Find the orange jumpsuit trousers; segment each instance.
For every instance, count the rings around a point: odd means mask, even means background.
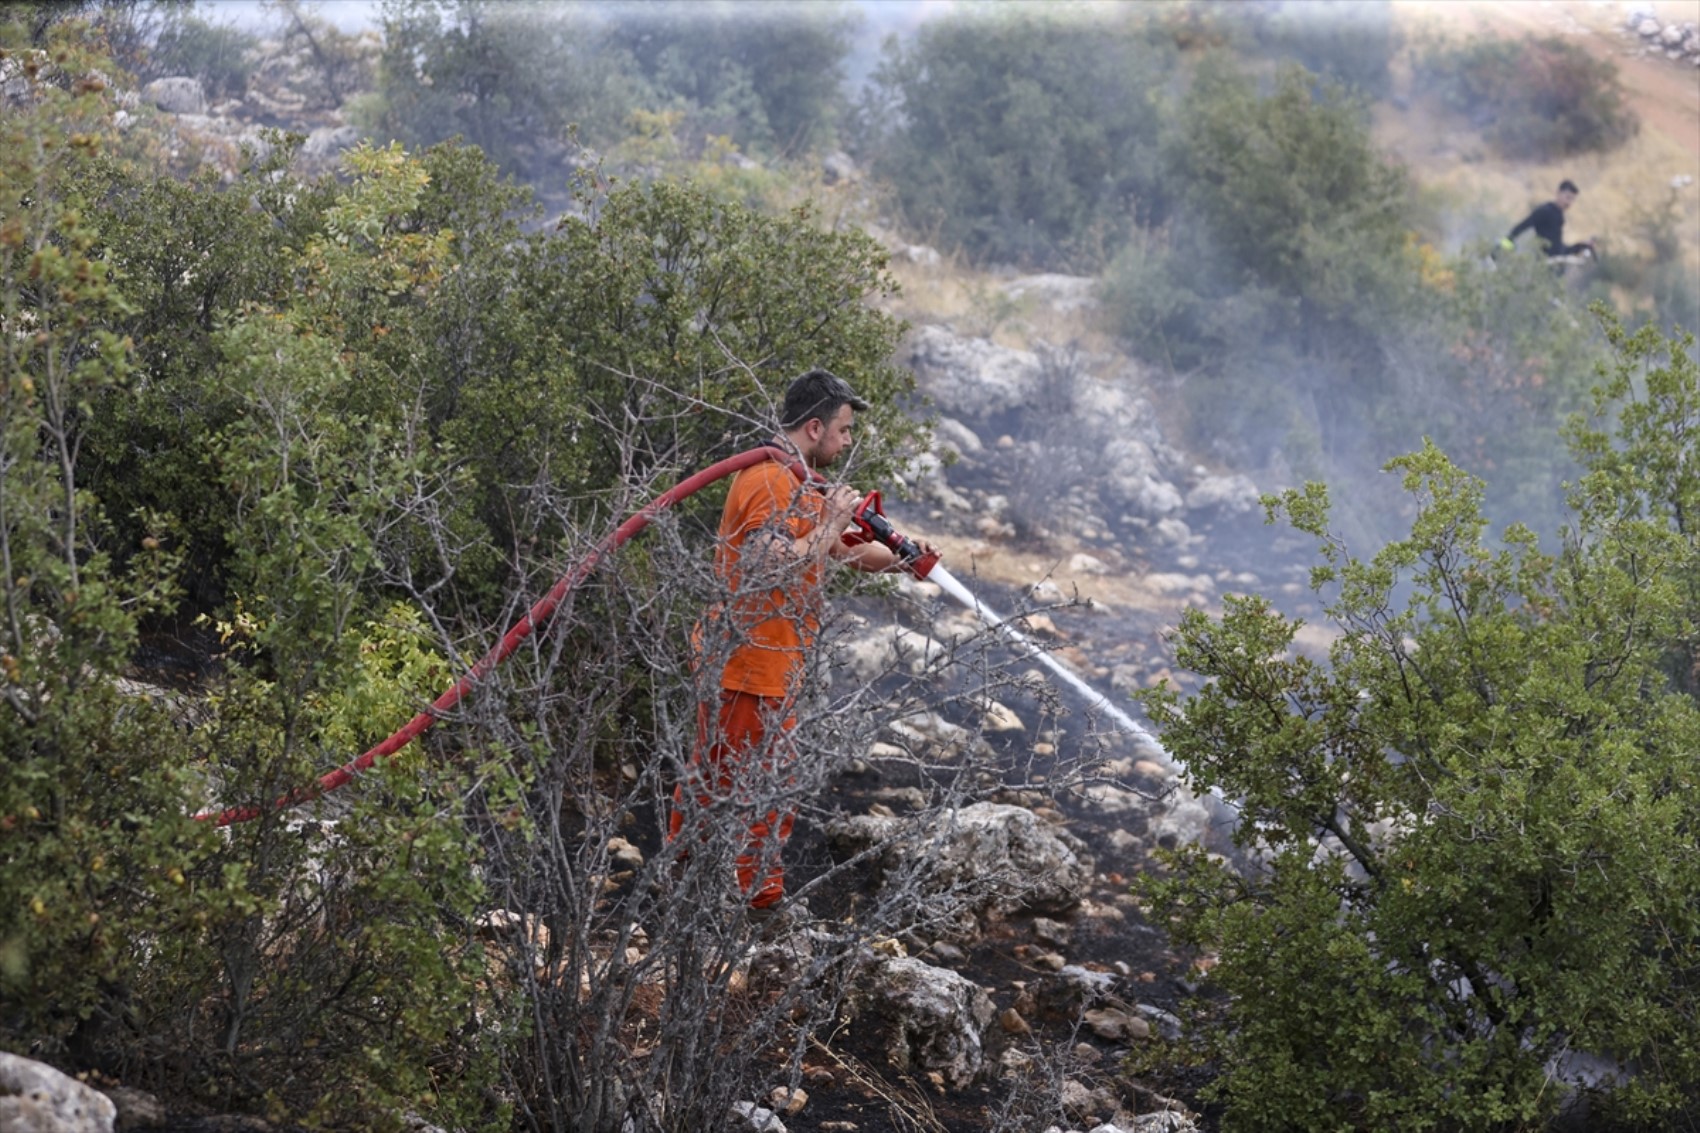
[[[787,734],[796,724],[785,700],[734,690],[721,690],[717,719],[711,719],[712,704],[699,704],[697,740],[685,781],[692,783],[700,808],[730,801],[743,804],[734,810],[735,820],[747,823],[747,840],[735,863],[738,885],[753,908],[767,908],[779,902],[784,896],[784,877],[780,854],[794,827],[794,811],[769,810],[756,814],[747,794],[753,786],[776,791],[780,784],[779,773],[793,762],[796,754]],[[675,786],[674,805],[668,819],[668,842],[677,840],[683,825],[684,783]],[[769,741],[767,730],[774,721],[780,721],[781,734]]]

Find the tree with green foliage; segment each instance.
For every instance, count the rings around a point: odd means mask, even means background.
[[[1388,396],[1371,419],[1374,428],[1392,438],[1401,427],[1433,438],[1456,462],[1487,480],[1486,508],[1492,517],[1515,517],[1543,533],[1554,532],[1565,521],[1562,482],[1578,470],[1558,435],[1558,425],[1589,406],[1599,366],[1610,354],[1598,322],[1585,314],[1573,279],[1556,274],[1540,255],[1488,259],[1478,246],[1444,259],[1422,252],[1426,285],[1413,291],[1410,303],[1386,328]]]
[[[355,109],[367,134],[419,148],[457,137],[479,148],[507,171],[536,184],[560,178],[569,166],[574,128],[591,144],[605,144],[619,136],[623,120],[634,104],[633,88],[607,46],[605,29],[589,15],[575,8],[549,5],[492,3],[487,0],[387,0],[383,10],[383,45],[375,96]]]
[[[184,18],[193,0],[18,0],[8,5],[5,20],[10,47],[46,48],[50,41],[63,44],[69,37],[97,50],[107,67],[114,65],[137,74],[148,74],[154,46],[166,28]]]
[[[1165,169],[1175,181],[1177,238],[1203,296],[1251,284],[1281,298],[1275,331],[1306,355],[1339,355],[1359,345],[1351,331],[1373,325],[1397,293],[1398,281],[1410,275],[1403,254],[1407,234],[1408,182],[1402,169],[1381,157],[1370,136],[1362,103],[1337,86],[1317,90],[1314,77],[1300,68],[1284,68],[1271,91],[1262,94],[1250,78],[1220,56],[1202,68],[1164,136]]]
[[[1638,131],[1638,120],[1628,105],[1615,63],[1595,58],[1586,49],[1566,39],[1550,36],[1532,40],[1484,38],[1461,44],[1439,43],[1417,54],[1413,73],[1417,91],[1436,92],[1446,107],[1469,118],[1506,157],[1539,160],[1617,148]]]
[[[1297,67],[1285,67],[1265,92],[1226,55],[1205,60],[1164,128],[1162,176],[1174,203],[1162,225],[1143,230],[1108,265],[1103,290],[1108,316],[1137,353],[1189,377],[1183,391],[1196,442],[1255,466],[1278,458],[1301,475],[1335,475],[1345,468],[1373,468],[1386,456],[1413,441],[1401,391],[1390,379],[1389,353],[1397,328],[1417,322],[1422,308],[1416,262],[1408,247],[1409,184],[1403,172],[1375,150],[1361,100],[1337,85],[1318,86],[1315,77]]]
[[[348,192],[378,191],[371,183],[272,184],[270,169],[255,170],[239,194],[205,182],[171,185],[102,165],[85,180],[108,260],[126,273],[134,309],[122,323],[147,377],[144,396],[105,397],[90,426],[101,443],[91,448],[89,476],[123,514],[152,506],[184,517],[193,591],[204,604],[224,598],[231,500],[206,473],[210,438],[239,411],[214,376],[222,364],[215,333],[253,303],[269,309],[291,300],[347,352],[354,411],[399,428],[401,407],[418,404],[420,428],[474,484],[439,515],[457,550],[450,565],[434,549],[415,571],[449,572],[467,608],[498,606],[512,579],[503,567],[522,540],[547,538],[560,519],[537,512],[537,491],[575,485],[584,509],[627,476],[688,471],[762,435],[773,399],[790,376],[818,363],[846,375],[882,404],[870,421],[880,432],[862,458],[878,469],[915,429],[896,408],[911,380],[889,361],[901,325],[864,301],[892,290],[882,248],[858,232],[823,232],[805,211],[768,218],[687,185],[625,186],[604,198],[586,197],[594,216],[538,232],[530,199],[473,149],[442,145],[406,164],[421,184],[369,231],[330,230]],[[608,422],[647,421],[645,467],[633,470],[609,443]],[[363,274],[321,276],[325,258],[350,257]],[[381,270],[369,257],[375,239],[393,248]]]
[[[72,172],[108,134],[100,84],[84,77],[106,61],[85,49],[72,23],[52,26],[36,48],[16,21],[0,21],[0,61],[25,87],[0,122],[0,750],[0,1013],[0,1033],[17,1027],[48,1051],[83,1043],[123,989],[136,941],[168,930],[192,903],[183,887],[184,871],[204,842],[183,812],[185,768],[170,757],[170,715],[147,701],[127,703],[114,680],[128,663],[140,618],[172,604],[174,564],[167,516],[138,514],[136,543],[119,548],[106,514],[79,472],[88,407],[132,377],[131,343],[111,327],[128,312],[128,302],[101,256],[87,202],[66,191]]]
[[[1268,503],[1322,545],[1313,580],[1338,634],[1325,662],[1293,652],[1298,625],[1257,597],[1229,598],[1219,619],[1189,611],[1177,632],[1178,661],[1210,682],[1189,702],[1164,689],[1146,699],[1192,786],[1239,800],[1243,870],[1189,851],[1142,887],[1181,941],[1219,956],[1209,981],[1222,995],[1198,1005],[1196,1050],[1221,1070],[1211,1092],[1228,1104],[1224,1129],[1534,1130],[1586,1090],[1597,1122],[1666,1120],[1700,1097],[1700,857],[1694,842],[1700,715],[1689,670],[1700,612],[1700,545],[1692,522],[1700,490],[1692,460],[1700,403],[1693,339],[1664,342],[1652,328],[1631,336],[1609,326],[1618,362],[1599,399],[1616,432],[1578,422],[1571,432],[1587,472],[1571,491],[1573,522],[1558,553],[1542,554],[1531,531],[1513,526],[1497,547],[1485,542],[1481,486],[1431,446],[1391,462],[1418,506],[1411,534],[1363,560],[1329,532],[1327,493],[1316,484]]]
[[[454,1124],[500,1122],[486,1088],[501,1049],[453,1050],[453,1035],[477,1015],[484,952],[470,932],[478,897],[463,783],[457,770],[410,766],[404,775],[372,776],[342,825],[330,815],[267,813],[224,839],[195,810],[232,797],[263,805],[305,782],[448,678],[414,612],[387,609],[371,582],[375,517],[400,488],[425,481],[435,470],[345,398],[349,376],[335,341],[317,335],[301,310],[247,308],[225,320],[217,307],[187,302],[174,317],[187,342],[192,327],[208,333],[206,369],[195,373],[231,411],[201,436],[199,470],[229,501],[224,674],[187,709],[184,697],[130,679],[140,628],[181,614],[175,584],[181,557],[172,516],[138,511],[128,525],[109,521],[108,479],[84,475],[98,420],[118,405],[183,388],[153,388],[126,332],[175,300],[155,293],[144,311],[127,296],[125,267],[146,261],[112,256],[111,201],[86,192],[109,182],[110,94],[74,20],[55,25],[45,48],[9,53],[27,85],[7,118],[0,162],[0,1038],[77,1068],[96,1069],[173,1095],[220,1101],[365,1128],[395,1128],[409,1108],[439,1113]],[[383,253],[410,263],[415,248],[379,248],[376,269],[326,254],[299,278],[334,288],[397,278]],[[354,194],[327,222],[355,232],[409,189]],[[217,248],[184,270],[226,274],[231,259]]]
[[[1373,469],[1428,435],[1464,466],[1489,477],[1489,509],[1548,529],[1562,502],[1558,484],[1571,467],[1555,430],[1567,414],[1583,407],[1604,339],[1581,311],[1576,284],[1527,257],[1490,263],[1478,248],[1444,257],[1414,232],[1416,205],[1405,172],[1376,151],[1361,100],[1294,67],[1281,72],[1264,92],[1228,58],[1219,56],[1202,67],[1165,134],[1164,153],[1179,203],[1163,225],[1143,230],[1112,262],[1102,283],[1107,315],[1136,352],[1186,378],[1183,395],[1194,440],[1245,464],[1269,464],[1298,476],[1360,481],[1338,518],[1355,535],[1391,535],[1380,523],[1404,507],[1394,484],[1376,485]]]
[[[185,6],[182,10],[169,9],[146,54],[146,64],[138,77],[189,76],[199,79],[209,98],[214,101],[242,97],[254,67],[246,56],[260,44],[257,36],[235,26],[210,22],[197,16]]]
[[[1295,62],[1312,73],[1343,84],[1372,99],[1385,97],[1390,89],[1389,63],[1401,45],[1389,0],[1362,0],[1345,6],[1323,0],[1284,0],[1265,18],[1252,20],[1253,33],[1258,49],[1276,58]],[[1230,20],[1242,13],[1230,12]]]
[[[824,232],[806,210],[765,218],[690,186],[581,186],[584,217],[544,231],[528,196],[469,146],[360,148],[346,156],[346,176],[304,184],[287,175],[288,147],[228,187],[206,178],[176,184],[111,151],[113,98],[75,20],[0,61],[30,87],[10,108],[0,175],[0,613],[0,726],[9,754],[0,783],[0,1038],[76,1069],[95,1068],[167,1095],[353,1128],[391,1129],[410,1111],[465,1129],[503,1125],[510,1100],[551,1122],[616,1121],[624,1104],[577,1048],[580,1021],[616,1043],[636,986],[600,967],[606,924],[570,919],[602,898],[602,879],[584,869],[613,837],[561,839],[561,800],[600,816],[609,760],[643,754],[643,808],[666,796],[690,689],[682,630],[704,597],[686,563],[706,569],[692,514],[623,558],[620,584],[587,585],[544,649],[504,669],[464,720],[446,721],[434,738],[323,802],[302,790],[419,710],[622,515],[678,475],[766,438],[777,393],[799,369],[826,364],[883,402],[857,460],[858,475],[887,467],[918,428],[899,413],[909,378],[889,362],[902,326],[865,302],[892,289],[881,248],[861,234]],[[681,1000],[667,1057],[643,1073],[670,1074],[679,1130],[723,1112],[765,1047],[729,1061],[701,1036],[729,1021]],[[551,911],[556,964],[589,974],[591,1000],[535,978],[533,939],[502,960],[487,950],[493,902],[523,897]],[[172,694],[128,680],[142,631],[178,633],[197,614],[214,649],[195,689]],[[699,976],[699,922],[655,949],[676,977]],[[565,1025],[515,1053],[533,994]],[[226,805],[252,816],[221,837],[192,813]],[[0,43],[29,44],[29,28],[0,18]]]
[[[686,123],[682,128],[695,148],[710,136],[725,136],[746,151],[794,158],[832,142],[842,101],[843,66],[855,17],[838,2],[766,8],[718,1],[713,3],[653,3],[617,8],[609,26],[610,42],[622,51],[647,88],[643,101],[650,110],[683,109]]]
[[[122,280],[128,306],[113,326],[131,341],[137,378],[133,388],[111,391],[97,399],[86,426],[90,440],[83,455],[82,474],[124,527],[137,508],[157,507],[178,517],[178,548],[184,559],[183,583],[192,604],[203,610],[226,598],[220,566],[228,554],[229,499],[206,474],[205,441],[232,420],[235,406],[211,400],[208,378],[222,363],[215,337],[247,304],[271,304],[289,292],[295,281],[285,250],[307,239],[329,201],[324,187],[297,186],[274,179],[292,151],[286,146],[237,184],[247,192],[224,192],[210,176],[179,182],[103,153],[76,170],[76,188],[89,203],[89,223],[99,235],[101,257]]]
[[[1162,186],[1155,170],[1160,117],[1155,95],[1171,74],[1170,52],[1138,19],[1049,15],[1027,11],[927,24],[907,48],[892,40],[874,79],[875,97],[863,105],[864,155],[892,187],[911,229],[979,261],[1088,270],[1103,262],[1138,217],[1149,215]]]

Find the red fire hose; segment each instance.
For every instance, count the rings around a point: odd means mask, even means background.
[[[604,557],[647,527],[656,515],[711,483],[743,469],[770,459],[786,464],[801,481],[818,476],[789,454],[775,447],[764,445],[722,460],[685,479],[635,512],[567,573],[503,637],[500,642],[425,709],[389,737],[345,765],[320,777],[315,783],[277,798],[270,807],[246,806],[196,814],[196,819],[224,826],[257,818],[265,813],[305,802],[344,785],[381,758],[392,756],[435,723],[502,662],[537,628],[549,620],[565,596],[594,571]]]

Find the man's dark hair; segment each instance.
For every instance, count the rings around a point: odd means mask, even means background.
[[[868,403],[856,395],[846,381],[824,369],[816,368],[808,371],[792,381],[786,392],[782,408],[780,421],[782,429],[791,430],[816,417],[825,422],[832,418],[840,406],[848,404],[856,411],[868,410]]]
[[[1558,192],[1567,192],[1579,195],[1579,190],[1575,183],[1567,179],[1562,181],[1558,188]]]

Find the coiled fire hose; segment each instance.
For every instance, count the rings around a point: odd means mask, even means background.
[[[549,620],[565,597],[595,570],[604,557],[646,528],[657,515],[708,485],[734,473],[767,460],[782,462],[802,482],[822,479],[792,455],[772,445],[763,445],[720,461],[683,480],[642,507],[593,548],[508,630],[499,642],[429,706],[380,743],[314,782],[281,796],[267,806],[249,805],[199,813],[194,818],[222,827],[246,821],[311,800],[345,785],[380,759],[392,756],[428,729],[472,691],[534,631]],[[920,556],[918,546],[893,530],[880,511],[877,491],[864,500],[853,518],[864,540],[873,538],[893,548],[911,572],[922,578],[937,560],[937,554]]]

